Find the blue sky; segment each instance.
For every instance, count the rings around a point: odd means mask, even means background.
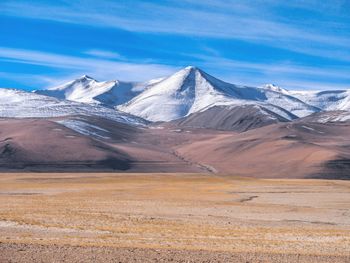
[[[350,0],[294,0],[289,1],[269,0],[234,1],[226,0],[184,0],[178,1],[98,0],[69,0],[0,0],[0,87],[20,88],[29,90],[51,87],[86,74],[100,80],[146,80],[168,75],[185,66],[192,65],[198,66],[208,73],[229,82],[255,86],[271,83],[290,89],[337,89],[350,88]]]

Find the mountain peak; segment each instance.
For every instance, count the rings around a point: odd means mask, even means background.
[[[82,81],[87,80],[95,80],[95,79],[87,75],[84,75],[77,79],[78,80],[84,80]]]
[[[44,90],[34,91],[38,94],[50,96],[61,99],[85,103],[100,104],[107,107],[115,107],[126,102],[143,91],[143,89],[146,84],[141,83],[123,82],[116,80],[100,82],[87,75],[85,75],[59,86]]]
[[[183,69],[188,70],[192,70],[196,71],[200,70],[198,67],[194,66],[190,66],[192,65],[186,67]]]
[[[286,119],[292,119],[298,116],[302,116],[319,110],[299,100],[290,96],[288,91],[273,85],[268,85],[260,88],[254,87],[241,87],[228,83],[216,78],[193,66],[189,66],[182,69],[158,83],[150,87],[130,101],[122,105],[118,106],[118,109],[146,119],[152,121],[168,121],[178,119],[188,115],[216,105],[264,105],[265,107]],[[159,110],[160,106],[162,110]]]
[[[289,91],[285,89],[278,86],[274,84],[266,84],[261,87],[264,89],[265,89],[281,93],[286,94],[290,93],[288,92]]]
[[[193,73],[199,72],[200,73],[205,73],[204,71],[199,68],[195,66],[188,66],[179,71],[183,71]]]
[[[196,75],[198,74],[199,75],[202,77],[207,78],[205,77],[210,76],[199,68],[195,66],[191,66],[191,65],[182,69],[170,76],[170,77],[174,76],[178,76],[178,75],[182,76],[186,76],[186,78],[192,78]]]

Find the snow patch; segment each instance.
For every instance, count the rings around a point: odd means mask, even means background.
[[[105,135],[109,133],[109,131],[95,125],[90,124],[82,120],[72,119],[66,119],[68,120],[55,121],[58,123],[81,134],[96,137],[102,139],[109,139],[111,138]]]
[[[302,127],[308,130],[312,131],[322,134],[325,133],[317,130],[316,130],[313,128],[303,125],[302,126]]]

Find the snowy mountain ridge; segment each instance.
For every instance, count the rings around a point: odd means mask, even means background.
[[[238,86],[219,80],[195,67],[186,67],[167,78],[147,89],[128,102],[116,108],[151,121],[169,121],[183,117],[195,112],[201,111],[210,107],[222,105],[259,105],[267,108],[271,111],[275,112],[285,118],[290,120],[297,117],[302,117],[318,111],[317,107],[310,106],[296,98],[274,91],[252,87]]]
[[[133,125],[143,125],[147,123],[142,119],[132,115],[102,106],[57,99],[51,97],[30,92],[12,89],[6,89],[2,88],[0,91],[0,117],[15,118],[45,118],[78,115],[92,115],[107,118],[116,121]]]
[[[113,107],[124,103],[140,93],[148,86],[152,85],[160,81],[159,79],[151,80],[147,82],[126,82],[117,80],[100,82],[86,75],[57,87],[55,87],[45,90],[36,90],[35,93],[72,101],[93,104],[100,104],[109,107]]]
[[[309,104],[319,108],[325,111],[350,111],[350,90],[326,90],[324,91],[290,91],[291,96],[293,96],[302,100]]]
[[[165,78],[156,79],[145,82],[128,82],[116,80],[100,82],[89,76],[85,75],[77,79],[56,87],[45,90],[37,90],[32,93],[22,91],[6,89],[0,89],[0,114],[4,117],[26,117],[59,116],[73,114],[91,114],[101,116],[105,115],[110,118],[118,118],[122,116],[136,116],[149,121],[170,121],[182,118],[198,112],[203,112],[215,106],[234,107],[254,106],[269,118],[276,118],[275,114],[286,120],[291,120],[322,111],[350,111],[350,90],[310,91],[295,91],[287,90],[271,83],[260,87],[251,87],[231,84],[218,79],[206,73],[197,67],[189,66]],[[20,103],[19,107],[14,107],[16,103]],[[142,122],[139,118],[136,122]]]

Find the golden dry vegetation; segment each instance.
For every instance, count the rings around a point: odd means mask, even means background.
[[[97,174],[93,173],[67,174],[20,174],[12,173],[0,175],[0,242],[4,244],[10,243],[74,245],[86,246],[121,247],[215,251],[313,255],[350,256],[350,181],[250,179],[215,175],[181,174]]]

